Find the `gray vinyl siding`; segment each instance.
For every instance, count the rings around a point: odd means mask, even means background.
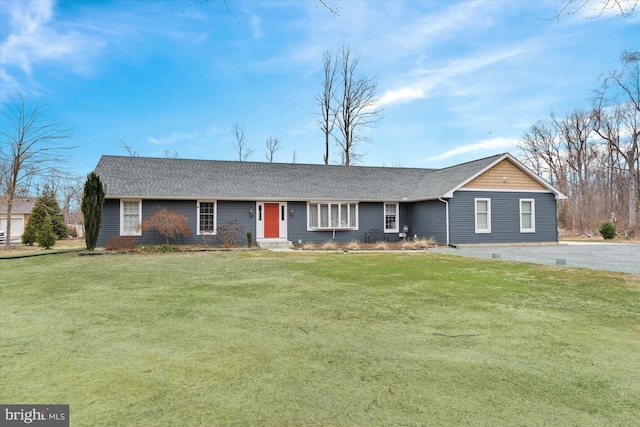
[[[552,242],[557,241],[556,200],[553,193],[457,191],[449,201],[450,223],[450,244]],[[334,235],[333,230],[307,231],[307,202],[291,201],[287,204],[288,240],[319,243],[333,240],[337,242],[365,241],[365,232],[374,229],[384,232],[384,202],[362,202],[358,204],[358,230],[337,230]],[[437,200],[419,202],[399,204],[399,224],[400,233],[405,225],[409,227],[409,237],[434,237],[439,243],[446,243],[446,204]],[[178,212],[187,216],[193,235],[171,240],[171,244],[220,244],[219,238],[214,235],[197,235],[197,200],[143,200],[142,205],[143,220],[160,207]],[[252,201],[233,201],[217,200],[216,225],[220,227],[235,219],[244,230],[237,236],[236,244],[243,246],[247,243],[247,232],[252,232],[254,242],[256,238],[256,203]],[[98,241],[98,247],[105,247],[110,236],[120,236],[120,199],[107,199],[104,203],[102,225]],[[491,233],[475,233],[475,215],[474,198],[491,198]],[[520,233],[520,199],[535,199],[535,233]],[[160,244],[166,241],[154,231],[147,231],[141,236],[135,237],[137,244]],[[385,233],[385,238],[390,241],[398,241],[399,235],[395,233]],[[255,214],[249,213],[252,207]],[[293,215],[288,211],[293,208]]]
[[[247,246],[247,233],[252,232],[252,239],[255,244],[257,234],[256,231],[256,203],[252,201],[227,201],[221,200],[217,202],[217,227],[224,226],[227,222],[235,220],[243,227],[243,231],[237,236],[236,244],[243,246]],[[254,213],[250,213],[251,208],[253,209]],[[219,239],[214,242],[219,243]]]
[[[556,203],[554,195],[550,193],[516,192],[459,191],[449,200],[450,212],[450,244],[517,243],[556,242],[558,238],[557,232]],[[475,233],[475,206],[473,201],[477,198],[491,199],[491,233]],[[520,233],[520,199],[535,199],[535,233]]]
[[[219,244],[221,240],[215,235],[198,235],[197,212],[197,200],[142,200],[142,214],[143,220],[160,208],[163,208],[183,214],[188,218],[187,222],[191,229],[192,236],[175,238],[170,240],[170,244],[183,244],[187,245],[194,244]],[[218,227],[223,226],[229,221],[236,220],[243,230],[237,237],[236,244],[241,245],[247,245],[247,232],[251,232],[255,242],[256,230],[256,219],[250,215],[249,209],[253,208],[255,212],[256,203],[247,201],[217,201],[217,212],[216,223]],[[102,224],[98,240],[98,247],[104,247],[107,243],[110,236],[120,236],[120,199],[106,199],[103,209]],[[166,239],[154,231],[147,231],[135,237],[137,245],[166,243]]]
[[[97,247],[104,247],[106,244],[109,237],[114,236],[119,236],[120,230],[120,199],[106,199],[103,206],[101,226],[97,242]]]
[[[427,201],[413,203],[410,208],[410,236],[416,235],[420,238],[435,238],[438,243],[446,244],[446,204],[437,200]]]
[[[182,200],[178,201],[164,200],[142,200],[142,222],[147,217],[162,208],[182,214],[187,216],[187,222],[193,235],[189,237],[181,237],[169,240],[169,244],[192,244],[202,242],[196,234],[197,224],[197,212],[195,200]],[[162,244],[166,243],[166,239],[158,234],[155,230],[143,232],[138,238],[138,244]]]
[[[307,202],[287,202],[287,210],[294,209],[294,213],[292,215],[288,213],[289,216],[287,220],[287,232],[288,240],[294,243],[299,241],[306,242],[312,241],[310,235],[309,237],[306,230],[307,212]]]
[[[376,203],[364,202],[358,204],[358,230],[336,230],[335,235],[332,230],[312,231],[307,231],[307,202],[287,202],[288,241],[297,242],[315,242],[319,243],[328,241],[347,242],[354,240],[365,242],[365,233],[369,230],[376,229],[382,232],[384,228],[384,218],[383,203]],[[220,240],[214,235],[197,235],[197,200],[142,200],[142,213],[143,219],[155,212],[159,208],[165,208],[186,215],[193,235],[189,237],[182,237],[170,240],[170,244],[219,244]],[[257,236],[255,215],[256,203],[252,201],[230,201],[218,200],[216,224],[219,228],[229,221],[237,220],[238,224],[244,228],[237,238],[236,243],[244,246],[247,242],[246,233],[251,231],[254,242]],[[103,220],[98,242],[98,247],[105,247],[110,236],[119,236],[120,230],[120,199],[106,199],[103,211]],[[165,243],[165,239],[154,231],[148,231],[135,237],[137,245]],[[400,204],[400,211],[399,215],[400,227],[410,224],[410,214],[409,205]],[[398,241],[398,233],[386,233],[386,239],[390,241]],[[250,215],[250,208],[254,208],[254,215]],[[288,212],[291,208],[295,209],[293,215]]]

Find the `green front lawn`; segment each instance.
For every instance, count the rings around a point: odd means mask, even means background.
[[[75,254],[0,260],[0,403],[70,403],[71,426],[172,426],[259,425],[277,426],[470,425],[636,425],[640,417],[640,276],[465,258],[423,253],[331,253],[246,251],[139,255],[79,256]]]

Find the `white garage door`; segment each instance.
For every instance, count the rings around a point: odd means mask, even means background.
[[[24,217],[20,216],[12,216],[11,229],[11,240],[17,239],[21,237],[24,231]],[[6,232],[7,222],[6,216],[5,217],[0,218],[0,230],[1,230]]]

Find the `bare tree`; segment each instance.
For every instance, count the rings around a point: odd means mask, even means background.
[[[338,137],[334,135],[337,144],[341,151],[342,163],[346,165],[359,162],[365,153],[359,152],[358,143],[370,140],[362,133],[363,129],[375,125],[381,118],[381,110],[375,107],[378,100],[376,96],[377,82],[376,78],[359,77],[356,72],[360,57],[351,53],[350,47],[344,45],[339,54],[338,62],[341,84],[341,92],[338,96],[337,103],[333,109],[333,113],[339,133]]]
[[[638,6],[639,0],[562,0],[560,8],[552,18],[554,20],[559,21],[562,15],[574,15],[578,13],[586,12],[586,17],[590,19],[595,19],[600,17],[607,12],[611,12],[622,17],[630,17],[635,11]]]
[[[253,150],[248,147],[245,134],[246,130],[244,125],[241,125],[236,122],[231,130],[235,138],[233,145],[238,155],[238,160],[242,162],[246,161],[253,153]]]
[[[50,115],[43,101],[39,101],[28,105],[20,91],[17,97],[10,97],[5,110],[1,112],[2,124],[0,128],[0,162],[1,166],[0,189],[8,204],[6,239],[6,248],[11,250],[11,217],[14,200],[18,194],[27,193],[34,180],[47,174],[59,175],[60,166],[65,160],[63,152],[74,147],[60,145],[61,141],[68,139],[71,135],[71,129],[67,127],[63,121],[54,119]]]
[[[609,71],[603,78],[601,88],[597,93],[594,109],[595,125],[594,129],[597,133],[608,145],[610,150],[617,152],[624,161],[627,169],[628,201],[628,228],[630,232],[634,232],[637,224],[638,192],[637,182],[638,178],[637,164],[640,157],[639,141],[640,137],[640,52],[624,52],[621,58],[623,64],[621,68]]]
[[[165,158],[179,158],[180,156],[178,152],[174,150],[173,153],[167,148],[163,151]]]
[[[331,135],[335,125],[336,117],[333,110],[333,105],[335,101],[335,88],[337,72],[338,71],[337,62],[333,61],[329,51],[325,51],[323,57],[323,67],[324,75],[323,88],[322,92],[316,95],[315,100],[321,110],[320,115],[317,121],[321,129],[325,136],[325,153],[323,159],[325,164],[329,165],[329,151]]]
[[[563,144],[553,114],[550,119],[540,120],[535,123],[522,137],[519,147],[524,154],[524,163],[531,167],[539,176],[544,177],[562,193],[568,195],[569,193],[567,171],[568,168],[566,164]],[[568,217],[568,203],[563,203],[558,205],[558,221],[563,226],[567,226],[570,221]]]
[[[265,154],[265,156],[268,162],[271,163],[273,162],[275,153],[282,148],[280,144],[281,140],[278,138],[273,138],[269,136],[266,141],[266,145],[267,151]]]
[[[603,220],[614,218],[621,223],[625,223],[627,232],[634,233],[638,231],[638,214],[640,194],[640,177],[638,171],[640,164],[639,140],[640,136],[640,52],[625,52],[622,56],[622,66],[603,75],[601,87],[597,90],[592,111],[577,109],[565,117],[557,117],[552,114],[550,119],[538,121],[523,136],[519,145],[524,154],[524,161],[539,174],[547,179],[570,198],[558,206],[558,217],[561,224],[578,232],[593,232]]]
[[[79,216],[82,198],[83,190],[83,183],[81,178],[78,177],[74,178],[69,178],[65,179],[65,183],[57,194],[62,201],[62,210],[67,224],[78,224]]]
[[[124,138],[120,138],[120,145],[127,153],[130,157],[139,157],[139,153],[133,149],[133,147],[129,145],[125,142]]]
[[[83,186],[82,178],[78,177],[62,176],[51,175],[44,178],[45,184],[49,186],[56,198],[61,208],[66,224],[77,224],[79,219],[79,209],[81,205]],[[36,184],[36,191],[39,195],[40,190]]]
[[[546,178],[562,192],[569,196],[569,200],[559,205],[558,212],[559,221],[563,226],[568,227],[580,233],[586,233],[593,230],[602,214],[602,203],[595,203],[598,193],[595,182],[601,161],[597,142],[593,137],[593,118],[589,111],[578,109],[561,118],[552,113],[550,119],[537,121],[523,136],[519,145],[524,154],[524,162],[541,176]]]
[[[570,115],[560,119],[555,119],[556,126],[559,130],[561,138],[566,149],[566,162],[569,168],[569,179],[574,190],[570,206],[573,206],[573,218],[576,222],[573,228],[582,233],[586,232],[596,219],[597,210],[588,208],[594,206],[594,193],[591,189],[596,169],[596,161],[598,154],[596,145],[592,137],[593,121],[591,113],[576,108]]]

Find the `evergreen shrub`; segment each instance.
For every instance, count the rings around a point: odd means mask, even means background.
[[[615,238],[616,234],[616,228],[615,224],[611,221],[605,221],[600,225],[599,230],[599,232],[605,240],[606,239],[611,239]]]
[[[41,228],[37,234],[36,239],[39,246],[45,249],[49,249],[55,245],[57,239],[57,235],[54,231],[53,222],[48,215],[44,220]]]

